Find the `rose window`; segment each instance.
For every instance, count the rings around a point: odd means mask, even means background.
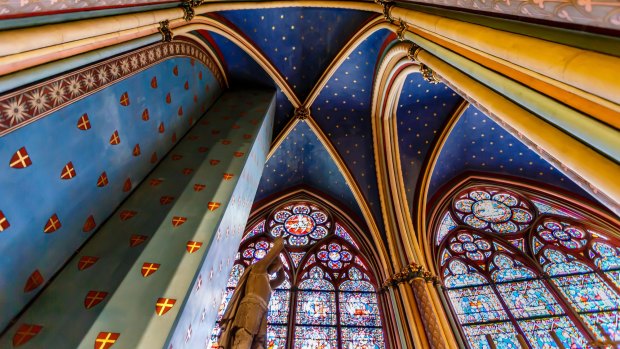
[[[266,241],[260,241],[255,243],[250,244],[243,252],[243,259],[246,260],[246,264],[252,263],[252,264],[261,259],[265,257],[269,249],[271,244]]]
[[[537,227],[537,231],[540,237],[547,242],[555,243],[570,249],[578,249],[582,247],[587,243],[586,234],[582,229],[572,226],[568,224],[555,221],[546,221]]]
[[[456,238],[453,238],[449,246],[452,251],[458,254],[465,254],[469,259],[477,261],[482,261],[492,253],[490,251],[491,247],[490,243],[483,239],[479,236],[474,234],[474,235],[467,233],[459,233]]]
[[[333,269],[338,269],[342,268],[344,262],[346,263],[351,261],[353,257],[351,253],[344,247],[338,244],[334,243],[330,243],[327,248],[323,247],[323,249],[317,253],[318,259],[324,262],[326,262],[329,267]]]
[[[475,228],[497,233],[504,234],[514,233],[527,228],[533,219],[533,215],[529,209],[528,205],[514,195],[490,190],[474,190],[462,196],[453,204],[458,216],[462,219],[464,223]]]
[[[287,244],[294,246],[304,246],[315,242],[327,236],[330,225],[328,215],[316,206],[309,204],[297,204],[287,206],[274,213],[270,225],[270,233],[275,237],[282,236]]]

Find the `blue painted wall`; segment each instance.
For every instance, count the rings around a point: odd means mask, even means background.
[[[0,328],[4,328],[8,323],[41,289],[68,259],[96,230],[83,228],[90,215],[98,228],[155,165],[151,160],[155,152],[159,161],[174,144],[173,135],[179,140],[190,127],[190,119],[195,121],[220,93],[220,86],[209,69],[201,62],[192,58],[176,57],[169,58],[86,97],[76,101],[36,121],[5,135],[0,138],[0,210],[11,225],[0,233],[0,289],[2,293],[0,300]],[[33,163],[25,168],[11,168],[9,164],[14,153],[24,147]],[[30,275],[38,270],[44,281],[29,291],[24,291]],[[54,214],[62,226],[54,232],[44,233],[44,226]],[[76,174],[72,179],[61,179],[61,172],[70,161]],[[77,128],[80,118],[87,113],[91,128],[84,130]],[[102,172],[106,173],[108,184],[101,187],[97,185]],[[109,140],[116,131],[120,139],[120,144],[112,145]],[[129,97],[129,105],[120,105],[124,92]],[[65,97],[71,99],[71,93],[67,87]],[[155,89],[151,83],[155,77],[158,83]],[[134,154],[136,145],[140,148],[139,156]],[[148,121],[142,113],[148,108]],[[159,128],[163,122],[163,133]],[[82,87],[87,81],[81,80]],[[167,103],[168,93],[171,97]]]

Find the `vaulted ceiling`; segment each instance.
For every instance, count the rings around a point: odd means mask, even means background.
[[[251,85],[270,86],[277,90],[276,111],[273,136],[274,144],[257,193],[256,202],[281,194],[295,188],[305,187],[323,194],[339,202],[351,212],[363,218],[361,200],[368,206],[379,231],[383,229],[371,120],[372,94],[376,71],[385,51],[398,42],[397,36],[387,29],[372,30],[360,39],[361,30],[378,15],[361,11],[338,9],[304,8],[276,8],[270,9],[224,11],[207,15],[235,31],[254,51],[243,48],[223,35],[204,31],[199,33],[222,57],[232,88]],[[401,171],[409,205],[412,212],[420,190],[420,178],[425,175],[431,179],[426,197],[429,201],[450,182],[469,174],[484,175],[501,175],[528,180],[543,186],[552,186],[588,197],[585,192],[550,164],[444,84],[432,84],[424,80],[420,73],[408,75],[399,97],[396,117]],[[257,62],[257,55],[271,65],[283,81],[277,82]],[[305,105],[310,109],[310,119],[300,120],[294,117],[295,106]],[[343,56],[341,51],[355,39],[356,46]],[[439,135],[447,133],[445,142],[439,143]],[[354,196],[357,188],[362,197]],[[287,97],[287,88],[294,96]]]

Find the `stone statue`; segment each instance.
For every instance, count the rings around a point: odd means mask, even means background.
[[[283,238],[279,237],[274,242],[273,246],[264,258],[247,268],[238,283],[220,323],[221,331],[218,341],[219,349],[262,349],[266,348],[267,314],[268,306],[272,291],[286,280],[282,262],[279,256],[284,246]],[[274,280],[269,280],[269,274],[277,273]]]

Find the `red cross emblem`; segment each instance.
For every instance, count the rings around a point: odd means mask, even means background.
[[[161,179],[151,179],[149,184],[152,186],[157,186],[163,182],[163,180]]]
[[[200,290],[200,289],[202,285],[202,275],[200,274],[196,283],[196,291]]]
[[[130,244],[129,242],[130,247],[134,247],[139,245],[145,241],[146,241],[147,237],[148,236],[133,234],[130,238]]]
[[[193,171],[193,169],[189,168],[184,168],[182,172],[184,175],[188,175],[192,173]]]
[[[165,129],[165,127],[163,122],[161,122],[158,128],[159,133],[164,133]]]
[[[225,139],[220,142],[224,145],[228,145],[232,142],[230,140],[226,139]]]
[[[177,140],[176,132],[173,132],[171,139],[172,143],[175,143]]]
[[[211,131],[212,135],[217,135],[221,132],[219,130],[215,129],[214,129]]]
[[[89,232],[93,230],[96,226],[96,223],[92,214],[86,220],[82,228],[83,232]]]
[[[199,147],[198,150],[200,153],[204,153],[208,151],[209,148],[207,147],[201,146],[203,147]]]
[[[189,83],[187,80],[184,85],[185,90],[188,90],[189,88]]]
[[[120,212],[119,216],[121,221],[125,221],[133,217],[138,213],[135,211],[128,210],[124,210]]]
[[[18,329],[14,336],[13,335],[12,341],[13,347],[18,347],[26,343],[34,337],[40,332],[43,327],[39,325],[29,324],[22,324]]]
[[[58,216],[54,213],[48,220],[44,227],[44,233],[52,233],[58,230],[62,225],[58,218]]]
[[[10,224],[8,220],[1,210],[0,211],[0,232],[2,232],[9,228],[10,226]]]
[[[14,153],[9,162],[9,167],[19,169],[29,167],[32,163],[31,159],[25,147],[22,147]]]
[[[202,71],[199,71],[198,78],[199,76],[199,80],[202,80],[203,74],[202,76]]]
[[[24,292],[29,292],[37,288],[44,283],[44,279],[42,275],[38,269],[37,269],[29,276],[24,287]]]
[[[158,298],[157,303],[156,301],[155,311],[158,316],[161,316],[168,312],[174,305],[176,303],[176,299],[164,298]]]
[[[113,346],[120,336],[120,333],[102,332],[100,332],[97,337],[94,344],[94,349],[108,349]]]
[[[133,149],[133,153],[132,151],[133,156],[135,156],[135,157],[140,155],[141,153],[140,147],[139,144],[136,144]]]
[[[74,167],[71,161],[64,166],[60,176],[61,179],[66,180],[71,179],[76,176],[76,172]]]
[[[175,65],[173,69],[173,74],[176,76],[178,76],[178,66]]]
[[[204,190],[206,186],[203,184],[195,184],[193,188],[197,192]]]
[[[127,92],[125,92],[121,95],[120,100],[120,104],[123,106],[128,106],[130,103],[129,97]]]
[[[178,109],[178,113],[177,111],[178,116],[182,116],[183,114],[183,110],[181,105]]]
[[[218,202],[209,202],[208,205],[208,210],[213,211],[220,207],[221,204]]]
[[[236,153],[235,151],[233,155],[236,157],[242,157],[244,154],[244,152],[241,152],[237,151]]]
[[[237,124],[233,124],[232,127],[232,129],[238,129],[241,127]]]
[[[210,165],[214,166],[220,163],[220,160],[218,160],[212,159],[214,160],[210,160]]]
[[[115,130],[111,136],[109,142],[112,145],[117,145],[120,143],[120,139],[119,134],[117,130]]]
[[[158,86],[157,79],[158,78],[154,77],[151,79],[151,83],[150,83],[152,88],[157,88]]]
[[[87,130],[91,128],[91,125],[87,113],[84,113],[79,119],[77,123],[77,128],[80,130]]]
[[[190,117],[188,122],[190,126],[193,125],[194,122],[193,117]]]
[[[187,221],[187,217],[175,216],[172,218],[172,223],[173,227],[177,227],[183,224]]]
[[[169,93],[167,93],[166,98],[166,103],[169,104],[170,104],[172,100],[171,99],[171,94]]]
[[[248,139],[252,138],[252,135],[250,134],[244,134],[243,137],[244,139]]]
[[[143,277],[147,277],[153,274],[159,269],[160,265],[161,264],[156,263],[152,263],[146,262],[147,263],[143,263],[141,270],[141,275],[142,273]]]
[[[107,297],[108,293],[108,292],[99,291],[95,291],[91,290],[87,294],[84,300],[84,305],[86,309],[89,309],[98,304]]]
[[[98,187],[103,187],[107,185],[108,183],[108,178],[106,172],[102,172],[98,179],[97,184]]]
[[[143,121],[148,121],[150,118],[148,109],[144,109],[143,113],[142,111],[142,116],[141,116]]]
[[[202,242],[190,241],[188,241],[186,245],[186,248],[189,254],[193,253],[197,251],[201,248],[202,244]]]
[[[129,192],[131,189],[132,188],[132,184],[130,178],[127,178],[125,182],[124,183],[123,188],[123,192]]]
[[[174,197],[172,196],[162,196],[160,199],[160,204],[162,205],[166,205],[170,203],[174,200]]]
[[[224,173],[223,178],[225,180],[229,180],[233,178],[234,174],[230,173]]]
[[[177,161],[183,158],[183,156],[178,154],[173,154],[171,158],[173,161]]]
[[[157,162],[158,161],[158,157],[156,152],[153,152],[153,153],[150,159],[150,163],[154,163],[153,164]]]
[[[92,265],[98,261],[99,257],[89,256],[84,256],[82,257],[81,257],[77,264],[78,270],[83,270],[87,269],[92,266]]]

